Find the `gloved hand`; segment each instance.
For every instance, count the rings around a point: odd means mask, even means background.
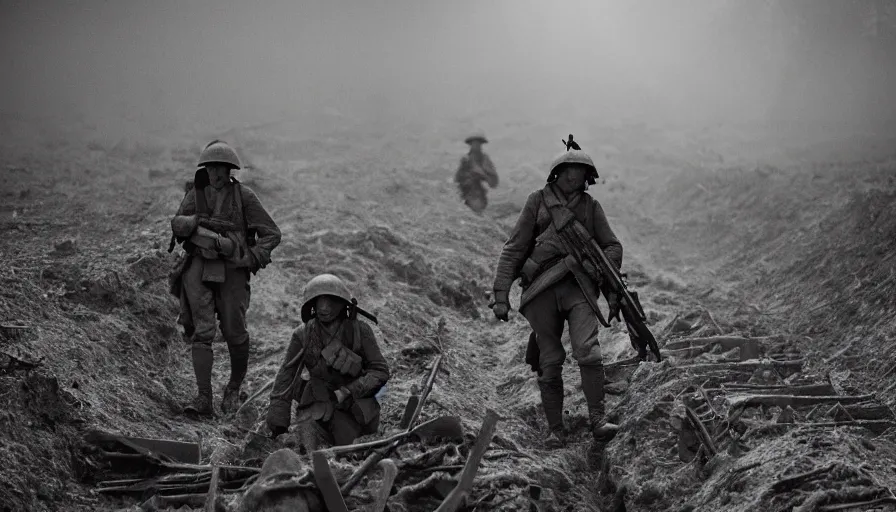
[[[494,301],[488,306],[491,307],[496,318],[505,322],[509,321],[508,314],[510,310],[509,297],[509,292],[505,290],[494,290]]]
[[[495,303],[495,304],[491,307],[496,318],[505,322],[509,321],[509,315],[510,307],[509,303],[504,302]]]

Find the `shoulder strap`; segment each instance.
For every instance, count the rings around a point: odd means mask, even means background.
[[[354,353],[359,353],[362,347],[361,338],[360,326],[360,322],[356,318],[352,320],[353,326],[353,337],[352,344],[351,348]]]
[[[209,182],[207,171],[205,168],[198,169],[194,176],[194,187],[196,207],[196,214],[207,214],[209,213],[204,191]]]
[[[256,244],[254,233],[250,233],[249,229],[241,183],[236,178],[232,178],[236,188],[243,221],[243,229],[246,239],[247,246],[252,247]]]
[[[243,227],[244,231],[248,236],[248,223],[244,203],[241,183],[235,178],[232,178],[233,183],[234,182],[237,193],[243,221]]]
[[[578,222],[573,212],[564,205],[560,201],[549,187],[546,187],[541,191],[544,204],[548,211],[552,219],[554,228],[559,232],[563,230],[570,222]],[[550,193],[545,193],[546,191]]]

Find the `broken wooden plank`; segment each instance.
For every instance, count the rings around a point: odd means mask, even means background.
[[[638,356],[633,356],[633,357],[617,361],[603,365],[605,370],[621,367],[635,366],[639,365],[641,361]]]
[[[205,503],[204,512],[216,512],[217,489],[220,472],[218,467],[213,466],[212,474],[208,489]]]
[[[793,423],[771,423],[763,425],[753,430],[754,434],[770,431],[774,431],[780,428],[804,428],[808,429],[821,428],[854,427],[866,428],[870,431],[880,435],[888,429],[896,426],[896,422],[889,420],[855,420],[853,421],[817,422]]]
[[[752,371],[760,368],[769,367],[774,367],[794,369],[798,371],[802,369],[805,359],[788,360],[779,360],[766,359],[762,360],[742,361],[735,361],[720,363],[702,363],[676,366],[680,369],[691,370],[721,370],[744,371]]]
[[[458,416],[440,416],[416,426],[413,430],[403,432],[384,439],[348,445],[336,446],[320,450],[330,455],[336,455],[385,446],[397,441],[401,441],[412,435],[425,439],[433,437],[442,437],[452,439],[458,439],[464,436],[461,421]]]
[[[393,484],[398,472],[396,464],[390,459],[383,459],[379,464],[383,469],[383,475],[382,482],[373,507],[371,512],[381,512],[385,509]]]
[[[813,396],[828,396],[837,394],[832,385],[828,383],[790,386],[784,385],[755,385],[735,383],[723,383],[720,388],[708,388],[708,391],[728,391],[732,392],[743,391],[747,391],[762,392],[762,394],[779,394],[790,395]]]
[[[408,429],[414,426],[433,387],[435,379],[438,373],[444,355],[439,354],[435,359],[432,365],[431,371],[425,384],[417,405],[413,413],[408,421],[408,426],[404,428]]]
[[[777,406],[782,408],[786,406],[790,406],[794,408],[823,404],[834,403],[849,404],[865,402],[873,398],[873,394],[850,396],[846,395],[820,396],[767,395],[753,395],[733,397],[729,400],[731,408],[758,406],[762,405],[767,406]]]
[[[888,504],[896,504],[896,497],[892,496],[888,496],[878,499],[866,501],[824,505],[816,509],[819,511],[824,512],[855,509],[868,510],[877,508],[881,505]]]
[[[776,482],[771,487],[771,491],[777,493],[791,491],[812,480],[819,478],[832,471],[839,464],[835,463],[808,471],[783,478]]]
[[[454,512],[458,509],[469,492],[479,467],[480,462],[492,439],[499,417],[498,412],[488,408],[486,415],[475,444],[468,457],[465,466],[458,483],[436,510],[436,512]]]
[[[198,464],[201,456],[201,448],[198,442],[188,442],[165,439],[157,439],[127,436],[121,436],[125,439],[154,453],[162,454],[168,457],[173,461],[187,463]]]
[[[399,426],[402,429],[407,429],[410,425],[411,420],[416,409],[419,403],[419,391],[416,385],[413,385],[411,391],[411,395],[408,399]]]
[[[775,337],[752,337],[750,338],[738,336],[712,336],[710,337],[688,338],[676,341],[669,342],[664,345],[664,349],[671,351],[700,347],[709,347],[713,345],[721,345],[725,350],[729,350],[742,347],[745,343],[761,343],[774,341]]]
[[[312,453],[312,459],[314,478],[323,497],[328,511],[333,512],[348,512],[348,510],[336,480],[329,465],[326,454],[320,451],[316,451]]]

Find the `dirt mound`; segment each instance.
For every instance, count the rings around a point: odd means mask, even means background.
[[[892,200],[892,161],[877,157],[846,165],[841,161],[764,166],[735,165],[708,131],[695,134],[639,125],[593,127],[575,138],[600,140],[601,184],[591,191],[603,205],[626,248],[625,266],[668,362],[630,367],[618,363],[633,354],[624,329],[615,324],[601,335],[608,377],[609,419],[620,423],[620,434],[601,452],[592,452],[578,369],[570,357],[564,367],[568,447],[548,450],[535,375],[524,362],[528,323],[514,311],[508,323],[496,323],[486,306],[495,260],[528,193],[544,185],[544,167],[568,129],[560,125],[516,123],[489,132],[503,185],[489,192],[490,208],[480,217],[460,204],[451,177],[464,148],[456,125],[369,127],[336,123],[327,134],[298,133],[276,136],[279,128],[249,127],[228,135],[248,164],[242,179],[257,191],[285,235],[271,265],[252,280],[250,372],[245,392],[257,392],[277,372],[291,330],[298,325],[302,286],[318,272],[343,276],[363,306],[380,317],[375,332],[392,367],[392,378],[382,393],[382,429],[377,438],[395,434],[412,386],[420,385],[441,346],[443,363],[421,421],[444,415],[460,416],[465,434],[461,441],[409,443],[392,455],[399,470],[389,506],[396,510],[434,509],[455,482],[488,408],[501,412],[497,431],[481,462],[469,505],[481,509],[622,510],[812,509],[885,499],[895,458],[889,389],[881,398],[865,391],[892,366],[891,277],[886,264],[893,248],[893,221],[881,212]],[[191,176],[193,143],[150,148],[124,143],[113,153],[101,148],[15,157],[0,173],[16,186],[4,192],[0,226],[16,243],[1,246],[0,320],[17,320],[33,327],[25,336],[0,346],[15,363],[1,374],[10,404],[0,426],[14,469],[2,474],[18,491],[1,497],[19,509],[107,510],[134,505],[139,495],[119,499],[89,494],[90,467],[79,466],[77,439],[88,429],[201,442],[202,463],[259,465],[279,445],[261,436],[265,399],[244,408],[240,416],[193,422],[180,415],[180,404],[195,391],[188,349],[175,326],[176,304],[166,291],[168,220],[183,195],[183,180]],[[377,469],[346,498],[357,506],[379,493],[381,474]],[[359,456],[331,461],[340,482],[362,463]],[[223,384],[229,363],[217,343],[216,384]],[[54,475],[50,484],[27,475]],[[519,288],[513,288],[510,302],[519,304]]]
[[[896,283],[889,262],[896,250],[896,221],[887,212],[896,199],[896,158],[879,157],[871,161],[840,162],[794,166],[785,168],[769,167],[724,169],[710,173],[695,173],[670,185],[674,200],[668,203],[677,236],[703,240],[699,250],[714,257],[715,272],[726,281],[719,289],[738,290],[730,296],[749,297],[740,304],[743,309],[790,332],[807,334],[813,338],[807,349],[817,352],[827,369],[846,370],[850,377],[867,385],[878,384],[880,375],[889,375],[894,363],[894,306],[891,299],[896,290]],[[892,387],[883,390],[891,400],[895,398]]]

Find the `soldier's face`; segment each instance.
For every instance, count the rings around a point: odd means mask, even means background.
[[[478,153],[481,152],[482,146],[482,142],[477,140],[475,140],[470,142],[471,149],[474,153]]]
[[[230,168],[225,165],[213,163],[205,166],[209,177],[210,185],[216,189],[220,189],[228,182],[230,174]]]
[[[557,184],[564,193],[568,193],[584,189],[588,167],[581,165],[574,164],[570,165],[566,165],[560,172],[557,179]]]
[[[327,323],[331,322],[340,316],[346,307],[345,303],[340,299],[336,297],[328,295],[323,295],[317,298],[315,306],[318,319],[322,322]]]

